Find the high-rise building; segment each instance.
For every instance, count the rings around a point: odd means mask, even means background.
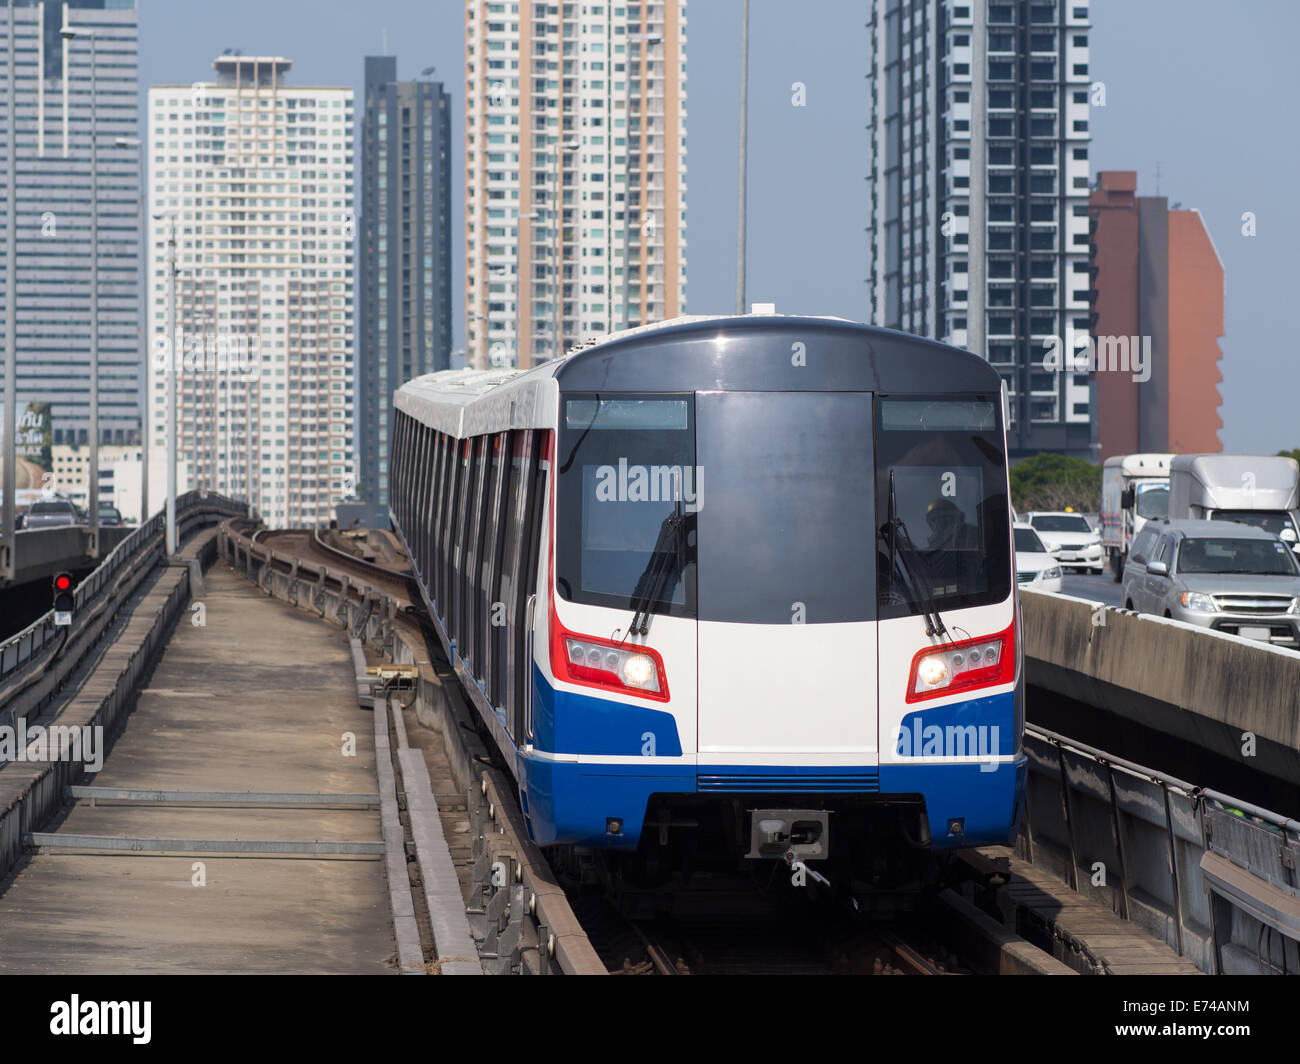
[[[311,525],[330,519],[334,503],[355,491],[354,455],[353,90],[345,87],[295,86],[287,83],[290,59],[227,54],[215,59],[216,81],[151,87],[148,94],[150,221],[149,232],[150,420],[151,464],[165,445],[165,410],[168,243],[174,222],[179,271],[176,348],[179,450],[190,471],[190,486],[252,498],[268,523],[281,527]]]
[[[20,414],[28,402],[50,402],[54,443],[83,444],[89,441],[90,409],[92,219],[97,198],[99,435],[101,442],[122,445],[139,442],[142,362],[139,308],[140,179],[137,10],[131,0],[18,0],[14,9],[16,138],[8,142],[9,9],[0,6],[0,124],[6,141],[1,159],[13,152],[16,169],[16,403]],[[7,203],[0,199],[0,248],[5,247]],[[15,280],[5,276],[6,256],[0,252],[0,292]],[[0,183],[8,197],[7,166],[0,161]],[[92,127],[97,169],[92,174]]]
[[[450,99],[440,83],[416,80],[398,81],[395,57],[366,57],[359,188],[358,309],[357,377],[360,430],[359,490],[374,510],[372,522],[383,521],[387,509],[390,418],[393,391],[410,378],[450,367],[451,328],[450,193]]]
[[[467,354],[471,365],[512,364],[525,367],[562,353],[569,344],[616,329],[677,316],[685,305],[685,0],[582,4],[467,0],[466,173]]]
[[[1220,451],[1219,339],[1224,333],[1224,268],[1198,210],[1169,209],[1165,196],[1138,196],[1136,171],[1101,171],[1090,199],[1093,227],[1093,330],[1100,459],[1131,453],[1215,453]]]
[[[1008,446],[1013,459],[1047,449],[1095,459],[1089,374],[1052,366],[1063,339],[1089,333],[1088,269],[1089,116],[1094,88],[1089,79],[1088,0],[874,0],[870,20],[870,204],[872,320],[877,324],[943,340],[986,357],[1004,378],[1009,400]]]

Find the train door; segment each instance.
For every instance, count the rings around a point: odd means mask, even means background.
[[[875,766],[877,759],[873,418],[871,393],[827,392],[760,393],[697,392],[698,532],[698,732],[701,774],[710,766]]]

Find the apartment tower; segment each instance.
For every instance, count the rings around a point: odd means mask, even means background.
[[[366,57],[359,187],[361,192],[357,260],[359,289],[357,363],[358,402],[360,425],[360,492],[372,510],[371,525],[387,522],[391,394],[406,380],[449,367],[451,342],[450,175],[450,99],[440,83],[418,80],[398,81],[396,57]]]
[[[166,344],[168,244],[174,226],[179,271],[175,363],[177,373],[179,450],[191,473],[188,486],[251,497],[267,522],[276,527],[311,526],[330,519],[335,502],[355,493],[354,443],[353,94],[349,87],[291,86],[289,59],[225,54],[214,61],[215,80],[152,87],[148,93],[150,222],[149,229],[150,431],[151,463],[165,448]]]
[[[466,171],[467,357],[471,365],[532,365],[556,356],[572,344],[618,329],[673,317],[685,310],[685,0],[589,3],[467,0]]]
[[[869,204],[871,318],[875,324],[942,340],[984,356],[1001,374],[1008,397],[1008,445],[1012,459],[1047,450],[1095,459],[1090,376],[1052,363],[1060,342],[1089,333],[1089,107],[1104,102],[1104,86],[1092,86],[1089,75],[1089,8],[1085,0],[873,0],[869,21],[871,174]]]

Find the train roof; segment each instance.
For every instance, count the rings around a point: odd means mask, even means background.
[[[509,368],[448,370],[419,377],[403,385],[399,392],[426,402],[465,406],[500,389],[512,391],[532,381],[555,377],[564,390],[650,391],[737,390],[854,390],[892,392],[1000,392],[1001,380],[984,358],[933,340],[831,316],[752,314],[748,315],[689,315],[620,331],[574,345],[565,355],[527,370]],[[744,358],[728,357],[727,349],[740,333],[747,334]],[[930,359],[916,358],[923,351]]]

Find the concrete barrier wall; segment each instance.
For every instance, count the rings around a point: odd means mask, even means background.
[[[1022,594],[1027,683],[1110,711],[1240,761],[1247,731],[1257,738],[1253,764],[1259,771],[1300,784],[1300,653],[1166,619],[1142,615],[1065,596],[1026,592]]]

